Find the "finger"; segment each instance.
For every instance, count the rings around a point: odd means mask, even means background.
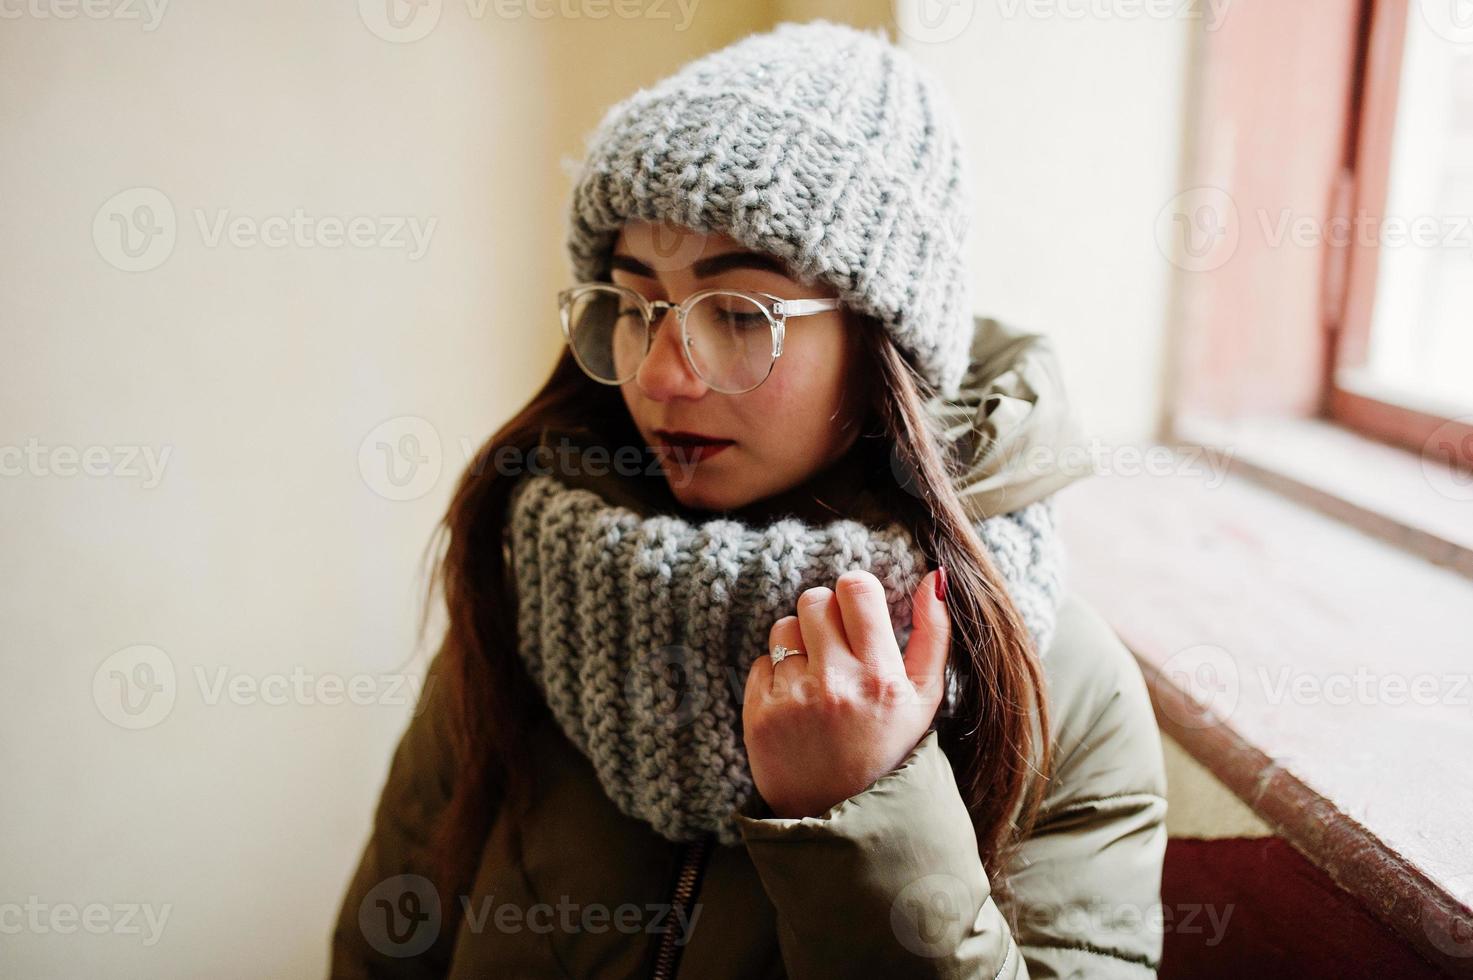
[[[779,663],[774,664],[770,656],[763,658],[768,661],[771,680],[766,694],[773,701],[791,697],[799,701],[805,701],[812,657],[808,655],[803,639],[798,618],[790,615],[781,618],[774,625],[770,633],[769,652],[781,644],[797,652],[786,657]]]
[[[763,694],[771,689],[773,665],[770,657],[765,654],[756,658],[751,665],[747,678],[743,698],[744,711],[756,704]]]
[[[760,699],[767,699],[777,679],[776,670],[780,665],[773,662],[770,652],[780,644],[793,648],[802,649],[795,618],[788,615],[776,621],[770,629],[766,651],[754,661],[748,675],[747,684],[744,694],[744,704]]]
[[[821,669],[829,658],[836,655],[842,656],[849,648],[841,613],[833,590],[821,586],[808,589],[799,598],[797,604],[797,617],[802,639],[802,647],[809,655],[810,669]]]
[[[938,569],[923,577],[913,595],[913,622],[912,631],[906,646],[905,669],[907,675],[918,689],[929,690],[928,685],[936,685],[935,690],[940,691],[950,647],[950,615],[944,600],[937,595],[937,583],[944,580],[944,569]]]
[[[852,570],[840,576],[836,584],[837,601],[841,611],[843,628],[851,650],[859,660],[884,672],[897,671],[901,668],[900,655],[883,585],[876,576],[866,570]]]
[[[807,656],[807,648],[803,641],[799,621],[796,616],[789,615],[781,618],[774,624],[769,641],[769,662],[772,666],[774,680],[796,673],[807,672],[811,658]],[[770,653],[780,644],[797,653],[784,658],[781,662],[773,662]]]

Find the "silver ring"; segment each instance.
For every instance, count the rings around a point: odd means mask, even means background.
[[[803,655],[804,651],[791,648],[778,644],[770,653],[774,666],[780,663],[789,656],[796,655]]]

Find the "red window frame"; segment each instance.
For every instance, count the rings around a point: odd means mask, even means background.
[[[1167,407],[1171,419],[1259,417],[1320,418],[1473,472],[1473,426],[1394,401],[1384,392],[1337,383],[1336,371],[1365,363],[1379,267],[1375,234],[1352,234],[1346,242],[1323,241],[1315,251],[1266,243],[1261,224],[1285,213],[1314,219],[1325,229],[1336,219],[1380,215],[1385,207],[1403,45],[1411,0],[1295,0],[1234,5],[1218,29],[1202,33],[1197,42],[1182,187],[1222,190],[1233,203],[1241,235],[1231,259],[1213,269],[1178,274],[1172,324],[1173,365]]]
[[[1473,469],[1473,426],[1404,403],[1368,384],[1346,386],[1339,371],[1366,364],[1377,284],[1379,234],[1354,235],[1347,248],[1342,302],[1331,302],[1333,357],[1326,382],[1325,416],[1370,436],[1437,457],[1463,469]],[[1363,5],[1357,90],[1347,143],[1354,190],[1348,195],[1354,215],[1382,216],[1385,208],[1409,0],[1377,0]]]

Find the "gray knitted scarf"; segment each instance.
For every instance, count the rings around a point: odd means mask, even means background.
[[[723,845],[741,843],[734,817],[755,795],[743,740],[740,707],[749,665],[766,650],[771,624],[793,612],[802,590],[832,583],[844,570],[868,569],[883,582],[901,646],[909,635],[912,592],[928,570],[910,535],[898,523],[879,529],[847,519],[816,525],[788,516],[758,527],[720,516],[694,523],[669,514],[643,514],[549,475],[533,475],[514,488],[509,511],[510,543],[518,600],[518,651],[562,731],[590,761],[607,795],[622,812],[647,823],[669,841],[689,841],[713,832]],[[1041,652],[1048,648],[1061,591],[1061,556],[1051,498],[975,524]]]

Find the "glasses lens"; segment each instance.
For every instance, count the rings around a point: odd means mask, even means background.
[[[624,382],[633,376],[646,350],[646,324],[640,309],[631,297],[615,288],[596,288],[579,292],[564,310],[569,340],[574,353],[584,370],[597,379],[608,382]]]
[[[691,308],[687,318],[691,360],[697,372],[708,385],[717,390],[730,393],[744,392],[755,387],[767,378],[773,366],[773,345],[772,322],[763,307],[753,300],[737,294],[718,293],[704,297]]]

